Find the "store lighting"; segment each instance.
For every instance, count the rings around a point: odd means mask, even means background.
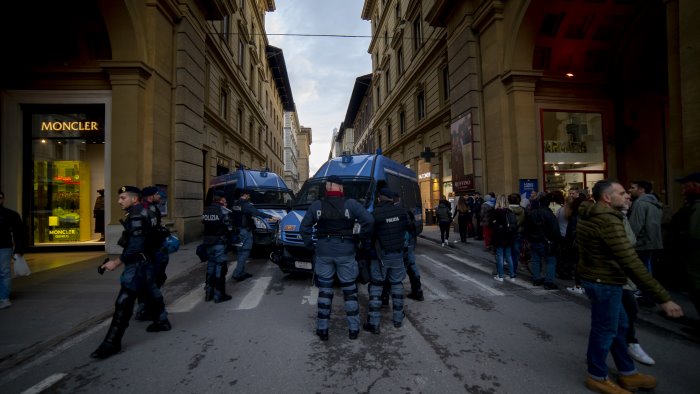
[[[574,74],[570,72],[566,73],[565,76],[569,78],[573,78],[574,76]]]
[[[565,162],[558,162],[557,164],[561,165],[565,164]]]
[[[557,177],[558,177],[562,174],[558,173],[553,174]]]
[[[42,138],[41,143],[45,143],[44,144],[47,142],[45,141],[47,140],[43,139]]]
[[[575,165],[579,165],[582,163],[580,162],[574,162]]]

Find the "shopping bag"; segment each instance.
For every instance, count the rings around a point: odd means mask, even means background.
[[[31,273],[30,269],[25,259],[22,255],[14,254],[14,277],[25,276],[29,276]]]

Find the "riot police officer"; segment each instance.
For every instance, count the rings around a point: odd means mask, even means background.
[[[225,292],[225,276],[228,269],[228,262],[226,250],[230,234],[234,231],[231,216],[231,210],[225,207],[227,203],[224,192],[220,190],[216,190],[213,194],[212,202],[204,211],[202,217],[204,228],[203,244],[205,245],[208,255],[206,284],[205,289],[205,301],[209,301],[213,299],[215,303],[225,302],[233,298]]]
[[[237,252],[237,265],[232,275],[233,280],[242,281],[253,276],[245,270],[246,261],[250,254],[253,243],[253,233],[252,231],[254,227],[253,216],[271,219],[276,222],[279,218],[273,216],[260,211],[249,201],[253,191],[246,187],[241,193],[240,198],[232,205],[232,213],[234,226],[239,230],[239,246]]]
[[[118,189],[119,194],[118,203],[122,210],[126,211],[125,218],[122,222],[124,230],[118,244],[123,247],[122,254],[116,259],[105,262],[100,268],[112,271],[124,263],[125,267],[120,279],[121,287],[115,303],[115,311],[112,321],[105,338],[98,348],[92,353],[90,357],[101,359],[109,357],[121,351],[121,340],[129,322],[137,295],[146,299],[149,308],[152,313],[153,323],[146,328],[148,332],[170,331],[171,326],[166,313],[162,294],[154,282],[153,267],[151,259],[156,246],[150,240],[152,227],[156,224],[155,215],[140,204],[140,190],[133,186],[124,186]]]
[[[165,229],[162,226],[162,213],[158,207],[158,203],[160,199],[160,195],[156,186],[148,186],[141,189],[142,204],[145,208],[152,212],[156,218],[155,229]],[[169,262],[169,257],[168,253],[161,244],[155,251],[154,255],[152,256],[154,276],[154,281],[160,290],[167,278],[165,271]],[[134,320],[144,321],[149,319],[145,302],[145,300],[138,298],[139,304]]]
[[[374,241],[379,247],[378,260],[372,261],[371,270],[371,279],[369,287],[368,321],[363,325],[363,329],[376,334],[380,334],[381,310],[381,294],[384,281],[388,279],[391,285],[391,291],[393,311],[393,323],[395,327],[400,328],[404,317],[403,306],[403,280],[406,274],[404,263],[404,246],[409,228],[409,219],[405,208],[394,204],[394,192],[385,187],[379,190],[379,202],[373,211],[374,221]]]
[[[309,248],[313,249],[312,232],[315,223],[316,227],[315,265],[314,269],[316,284],[319,289],[317,327],[316,334],[322,340],[329,340],[328,328],[332,305],[334,277],[337,273],[343,292],[350,339],[356,339],[359,334],[359,310],[356,281],[358,273],[358,265],[355,259],[356,245],[353,229],[356,221],[360,224],[359,237],[363,245],[368,248],[373,222],[372,215],[359,203],[353,199],[344,200],[342,180],[337,176],[330,176],[326,181],[326,194],[324,199],[313,201],[301,222],[300,231],[305,244]]]

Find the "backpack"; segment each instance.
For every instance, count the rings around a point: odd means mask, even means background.
[[[504,229],[507,234],[511,235],[515,235],[518,231],[518,226],[517,219],[513,211],[509,209],[508,209],[505,216],[505,220]]]

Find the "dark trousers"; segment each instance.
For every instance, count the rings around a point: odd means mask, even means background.
[[[441,221],[440,220],[439,225],[441,236],[441,241],[443,242],[449,239],[449,234],[450,230],[451,222],[447,221]]]
[[[638,343],[636,336],[635,323],[637,319],[638,311],[638,307],[636,298],[634,294],[634,291],[630,290],[623,289],[622,300],[623,307],[628,318],[628,326],[626,336],[626,341],[628,344],[633,343]]]
[[[458,226],[460,235],[460,239],[462,243],[467,241],[468,231],[468,218],[466,217],[460,217],[462,216],[458,217]]]

